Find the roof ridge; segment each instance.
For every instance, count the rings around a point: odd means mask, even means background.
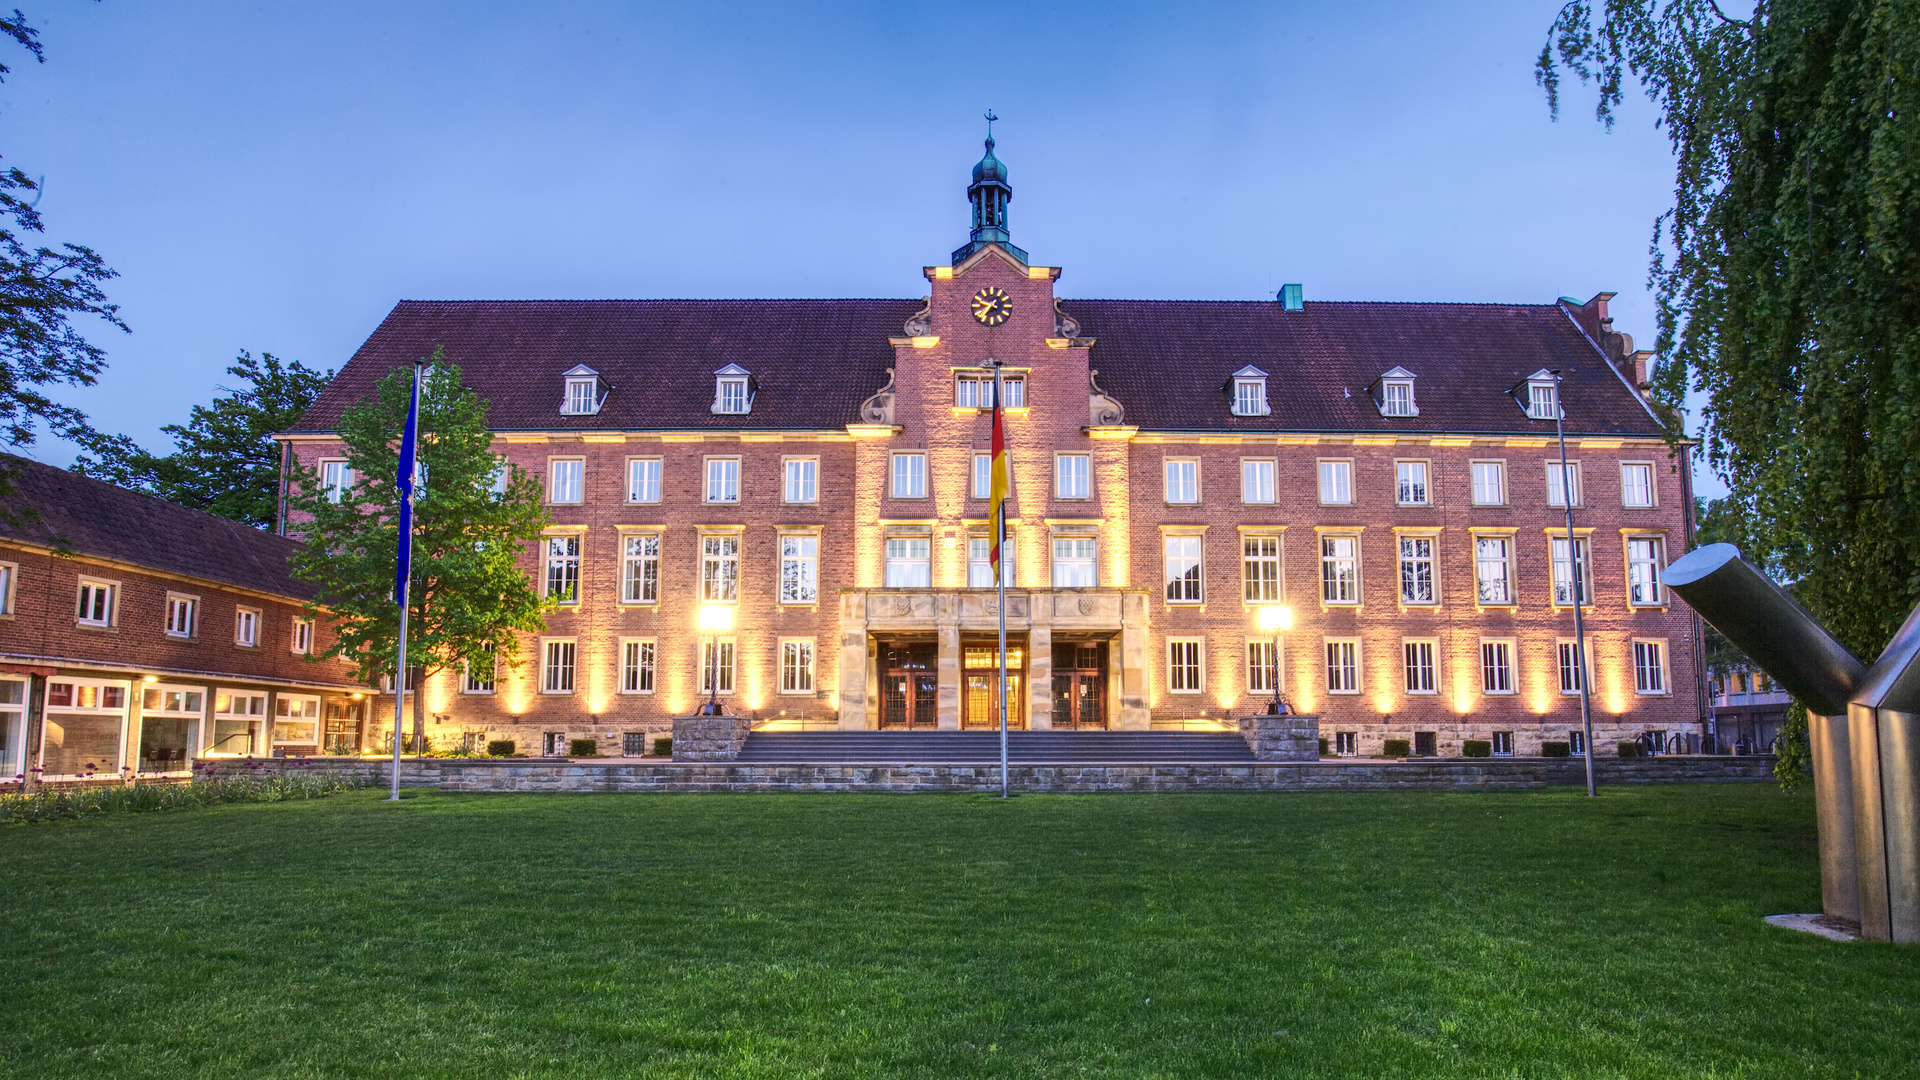
[[[737,297],[707,298],[685,297],[652,297],[647,298],[527,298],[492,299],[436,300],[402,298],[396,301],[396,305],[407,304],[456,306],[545,304],[560,305],[643,304],[666,303],[717,304],[748,303],[921,303],[925,297]]]
[[[1383,301],[1361,300],[1311,300],[1303,302],[1309,306],[1378,307],[1513,307],[1558,309],[1558,302],[1544,303],[1488,301]],[[1244,305],[1277,305],[1277,301],[1270,299],[1135,299],[1111,297],[1059,297],[1062,302],[1161,304],[1221,304]]]
[[[243,524],[202,509],[171,501],[151,493],[124,486],[44,462],[10,453],[0,453],[0,459],[10,459],[36,466],[62,478],[64,482],[76,482],[95,485],[164,506],[168,511],[197,516],[222,526],[243,530],[247,534],[267,539],[271,542],[299,547],[299,542],[272,532]],[[43,524],[48,524],[46,515],[42,514],[39,520]]]

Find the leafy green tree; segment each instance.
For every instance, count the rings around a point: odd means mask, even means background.
[[[435,350],[423,381],[417,450],[422,480],[416,487],[409,601],[408,660],[417,688],[431,675],[470,663],[518,667],[520,634],[541,631],[549,605],[519,568],[519,555],[549,522],[538,480],[492,454],[486,403],[461,383],[461,373]],[[294,575],[317,586],[314,608],[327,610],[338,635],[323,657],[343,657],[368,684],[396,669],[399,619],[393,596],[398,539],[398,446],[408,409],[412,369],[393,370],[377,384],[372,395],[344,411],[338,429],[355,483],[335,501],[313,469],[297,469],[289,494],[290,532],[306,542],[291,561]],[[424,693],[415,692],[412,706],[414,746],[425,747]]]
[[[1707,396],[1701,428],[1706,459],[1731,489],[1732,536],[1751,558],[1796,583],[1795,594],[1861,657],[1876,656],[1920,595],[1920,5],[1910,0],[1758,0],[1749,19],[1730,18],[1711,0],[1577,0],[1561,10],[1538,61],[1538,78],[1557,113],[1562,70],[1598,84],[1597,116],[1610,125],[1630,74],[1656,105],[1678,161],[1674,204],[1655,224],[1651,278],[1661,309],[1656,398],[1676,411],[1691,389]]]
[[[91,248],[66,242],[57,249],[27,243],[27,235],[45,232],[36,207],[39,184],[15,166],[0,171],[0,439],[8,447],[25,447],[36,441],[40,428],[60,437],[81,437],[91,430],[82,411],[49,398],[45,388],[54,385],[91,386],[105,365],[105,353],[82,335],[73,320],[89,315],[123,331],[128,329],[100,285],[116,275]],[[11,16],[0,16],[0,33],[27,49],[38,62],[45,63],[37,32],[16,9]],[[11,490],[11,470],[0,466],[0,514],[9,513],[4,496]],[[11,71],[0,63],[0,82]]]
[[[258,360],[244,349],[226,371],[242,380],[240,388],[218,387],[223,393],[209,406],[193,406],[188,425],[167,424],[161,430],[175,439],[176,452],[160,455],[144,450],[125,435],[92,434],[80,440],[86,448],[73,465],[74,471],[263,529],[273,529],[278,523],[282,447],[272,436],[293,426],[332,377],[332,371],[320,372],[264,352]]]

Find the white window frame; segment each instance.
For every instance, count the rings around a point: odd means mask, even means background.
[[[1242,503],[1248,505],[1274,505],[1277,501],[1277,460],[1273,458],[1241,458],[1241,479]]]
[[[1243,602],[1251,604],[1281,603],[1284,599],[1284,534],[1274,533],[1245,533],[1240,536]],[[1272,551],[1253,550],[1254,544],[1263,549],[1270,543]],[[1271,575],[1257,568],[1270,565]]]
[[[982,533],[974,533],[967,536],[968,552],[968,588],[994,588],[991,561],[991,535]],[[1017,544],[1010,528],[1001,553],[1001,576],[1007,588],[1014,588],[1016,579],[1015,568]]]
[[[291,617],[289,649],[293,655],[312,655],[315,623],[313,619],[297,615]]]
[[[778,603],[782,605],[817,605],[819,601],[819,562],[820,534],[812,531],[784,531],[777,535],[780,559],[779,593]]]
[[[599,380],[596,375],[582,377],[567,377],[564,382],[564,392],[561,415],[593,415],[599,411]]]
[[[1666,606],[1665,588],[1662,575],[1665,536],[1648,534],[1629,534],[1624,538],[1627,566],[1626,581],[1629,607],[1638,608],[1657,608]],[[1636,548],[1643,545],[1650,549],[1643,553],[1637,552]]]
[[[663,458],[656,456],[637,456],[627,458],[627,487],[626,502],[630,504],[659,504],[662,500],[663,490]]]
[[[1357,740],[1357,731],[1340,731],[1334,733],[1333,743],[1335,757],[1358,757]]]
[[[1439,536],[1426,533],[1407,533],[1396,536],[1398,556],[1399,601],[1402,606],[1434,607],[1440,604],[1439,564],[1438,559]],[[1424,568],[1423,582],[1421,572]]]
[[[1593,664],[1593,646],[1590,638],[1580,653],[1580,659],[1585,662],[1578,664],[1574,663],[1575,639],[1562,637],[1555,642],[1555,672],[1560,694],[1564,696],[1578,696],[1581,692],[1581,681],[1583,676],[1590,687]]]
[[[700,601],[704,603],[737,603],[741,592],[741,563],[742,534],[734,531],[713,531],[699,533],[700,582],[699,587]]]
[[[541,638],[540,669],[540,691],[542,695],[564,696],[576,693],[578,666],[578,640],[572,637]]]
[[[1057,499],[1069,501],[1090,501],[1093,495],[1093,484],[1091,466],[1091,455],[1086,453],[1055,453],[1055,495]]]
[[[1667,639],[1633,638],[1630,647],[1630,660],[1634,668],[1634,685],[1636,696],[1670,696],[1672,692],[1668,655]],[[1646,677],[1650,673],[1659,685],[1652,685]],[[1645,663],[1648,655],[1654,659],[1652,664]]]
[[[890,464],[890,497],[894,499],[928,499],[928,454],[924,451],[901,451],[892,453]]]
[[[1404,692],[1410,696],[1437,696],[1441,685],[1439,641],[1429,638],[1407,638],[1402,641]]]
[[[1517,602],[1514,574],[1514,536],[1506,534],[1473,534],[1475,577],[1475,592],[1476,604],[1481,607],[1514,607]],[[1498,558],[1487,557],[1482,544],[1498,544]],[[1488,597],[1488,584],[1497,584],[1501,594],[1497,599]],[[1489,567],[1497,567],[1498,579],[1488,576]]]
[[[1204,693],[1205,671],[1205,658],[1204,639],[1197,637],[1169,637],[1165,648],[1168,693],[1172,695],[1199,695]]]
[[[1564,509],[1567,505],[1561,492],[1562,480],[1562,463],[1556,459],[1546,463],[1546,473],[1547,491],[1546,504],[1549,508]],[[1571,482],[1574,509],[1584,507],[1584,486],[1580,461],[1569,460],[1566,464],[1567,479]]]
[[[248,606],[236,606],[234,644],[239,647],[254,648],[260,647],[260,637],[263,612],[260,608]]]
[[[10,616],[14,614],[14,593],[18,579],[19,569],[17,562],[0,562],[0,617]]]
[[[1514,752],[1514,733],[1510,731],[1495,731],[1490,733],[1491,753],[1493,757],[1512,757]]]
[[[489,659],[488,667],[483,677],[476,677],[471,661],[463,661],[460,685],[462,694],[480,696],[493,695],[496,691],[498,675],[497,662],[490,647],[487,651]]]
[[[172,638],[190,640],[197,637],[200,599],[196,596],[169,591],[165,598],[166,612],[164,628],[165,635]]]
[[[932,537],[927,534],[894,534],[883,537],[883,588],[931,588],[931,563]]]
[[[83,627],[108,628],[117,624],[117,602],[119,598],[119,582],[87,576],[80,576],[76,596],[76,624]]]
[[[815,666],[817,655],[814,637],[779,639],[778,695],[812,696],[815,692],[816,678]]]
[[[1395,461],[1396,506],[1432,506],[1431,475],[1430,461],[1422,459],[1403,459]]]
[[[1323,654],[1327,691],[1329,696],[1357,696],[1363,692],[1364,682],[1361,639],[1352,637],[1328,637],[1323,639]]]
[[[1414,378],[1410,377],[1382,378],[1380,413],[1388,417],[1418,417],[1419,411],[1415,397]]]
[[[320,479],[321,488],[327,502],[337,504],[341,503],[354,484],[354,473],[346,459],[321,459],[316,464],[317,475]]]
[[[1168,457],[1163,460],[1163,501],[1170,505],[1199,505],[1201,501],[1200,476],[1200,459],[1191,457]]]
[[[703,503],[711,505],[736,505],[740,502],[742,470],[740,457],[735,454],[703,457]]]
[[[1282,693],[1285,693],[1286,676],[1284,644],[1272,638],[1249,638],[1246,643],[1245,657],[1247,665],[1246,680],[1249,695],[1265,694],[1270,695],[1275,691],[1269,677],[1277,677]]]
[[[585,458],[577,456],[558,456],[549,458],[547,502],[551,505],[581,505],[584,501],[584,476]]]
[[[701,696],[716,695],[722,697],[733,696],[737,684],[738,654],[737,640],[732,637],[709,637],[702,640],[695,653],[701,663],[696,680]],[[716,669],[714,662],[716,649],[719,661]]]
[[[544,534],[541,538],[542,560],[542,596],[555,599],[562,606],[579,605],[583,590],[582,535],[576,532]]]
[[[1265,416],[1271,413],[1266,391],[1266,374],[1258,368],[1247,366],[1234,373],[1232,381],[1232,396],[1230,402],[1230,412],[1237,416]]]
[[[624,605],[654,605],[659,603],[661,587],[660,578],[662,535],[654,531],[624,531],[620,533],[621,551],[621,584],[620,603]]]
[[[711,411],[717,415],[749,415],[752,407],[752,398],[749,375],[741,374],[719,375],[716,380],[715,399]]]
[[[1205,538],[1203,534],[1181,532],[1163,535],[1163,566],[1165,582],[1164,596],[1167,604],[1180,606],[1204,604],[1204,564]]]
[[[816,456],[788,456],[782,458],[782,503],[790,505],[809,505],[819,503],[819,473],[820,459]]]
[[[645,637],[621,637],[619,641],[617,684],[617,693],[624,695],[653,695],[658,685],[658,647],[656,639]]]
[[[1506,506],[1508,502],[1507,473],[1507,462],[1503,459],[1475,459],[1470,462],[1471,505],[1476,506]],[[1491,478],[1491,485],[1483,481]]]
[[[1523,408],[1529,418],[1537,420],[1556,420],[1563,412],[1559,407],[1558,390],[1555,380],[1551,378],[1531,377],[1527,383],[1527,401]]]
[[[1099,580],[1098,566],[1099,544],[1097,536],[1074,534],[1053,536],[1051,542],[1050,579],[1054,588],[1070,588],[1097,587]],[[1087,581],[1069,584],[1062,581],[1063,576],[1070,578],[1081,576],[1077,574],[1063,574],[1063,571],[1071,571],[1084,568]],[[1072,553],[1062,557],[1062,545],[1072,545]],[[1081,544],[1087,545],[1088,554],[1082,555],[1077,552]]]
[[[1320,599],[1323,606],[1358,607],[1362,601],[1362,588],[1360,534],[1356,532],[1326,532],[1318,535],[1320,578]],[[1348,555],[1335,554],[1329,547],[1330,542],[1343,540],[1350,542],[1352,552]],[[1338,569],[1341,564],[1348,564],[1350,571],[1345,590],[1338,588],[1341,581]],[[1335,595],[1344,592],[1349,595]]]
[[[1567,537],[1564,530],[1548,532],[1551,604],[1556,607],[1572,607],[1577,592],[1582,607],[1593,606],[1592,558],[1590,536],[1576,532],[1569,560],[1559,559],[1558,552],[1566,550]],[[1570,560],[1578,565],[1579,581],[1573,581]]]
[[[990,452],[974,451],[971,455],[970,488],[969,499],[984,501],[991,499],[991,478],[992,456]]]
[[[1353,458],[1320,458],[1316,463],[1318,494],[1319,504],[1325,506],[1354,506],[1353,479]]]
[[[990,410],[993,406],[995,380],[993,372],[976,369],[955,371],[954,408]],[[1004,409],[1025,408],[1024,384],[1025,373],[1003,371],[1000,376],[1005,395]]]
[[[1621,472],[1621,506],[1626,509],[1652,509],[1658,507],[1657,474],[1654,463],[1650,461],[1623,461],[1620,466]],[[1644,501],[1631,501],[1629,497],[1633,492],[1635,485],[1629,479],[1630,474],[1635,471],[1643,473],[1645,482]]]
[[[1479,644],[1479,656],[1482,678],[1482,695],[1504,697],[1517,695],[1519,691],[1517,669],[1515,665],[1515,640],[1510,638],[1481,638]]]

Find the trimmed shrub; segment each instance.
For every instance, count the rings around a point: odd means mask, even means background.
[[[492,740],[487,742],[486,747],[487,756],[496,757],[510,757],[514,755],[517,744],[512,740]]]
[[[1318,753],[1321,757],[1325,757],[1329,755],[1329,740],[1321,737],[1318,741]]]
[[[598,741],[590,737],[585,739],[569,739],[568,757],[589,757],[598,756]]]
[[[671,737],[663,737],[654,739],[652,752],[653,756],[671,757],[673,741]]]
[[[1641,747],[1637,741],[1622,741],[1617,744],[1617,753],[1619,758],[1638,758],[1642,756]]]
[[[1541,752],[1543,757],[1556,758],[1567,758],[1571,756],[1570,743],[1562,741],[1554,742],[1542,742]]]
[[[1411,755],[1410,744],[1408,740],[1402,739],[1386,739],[1383,744],[1383,756],[1391,758],[1405,758]]]
[[[1490,758],[1492,753],[1491,741],[1469,739],[1463,742],[1463,756],[1469,758]]]

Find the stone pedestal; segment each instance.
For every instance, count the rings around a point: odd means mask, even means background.
[[[751,729],[752,721],[746,717],[730,716],[687,715],[674,717],[673,726],[673,760],[678,761],[701,762],[731,761],[736,759]]]
[[[1319,717],[1315,715],[1291,714],[1280,716],[1257,714],[1240,717],[1239,723],[1240,732],[1256,758],[1262,761],[1315,761],[1319,759]]]

